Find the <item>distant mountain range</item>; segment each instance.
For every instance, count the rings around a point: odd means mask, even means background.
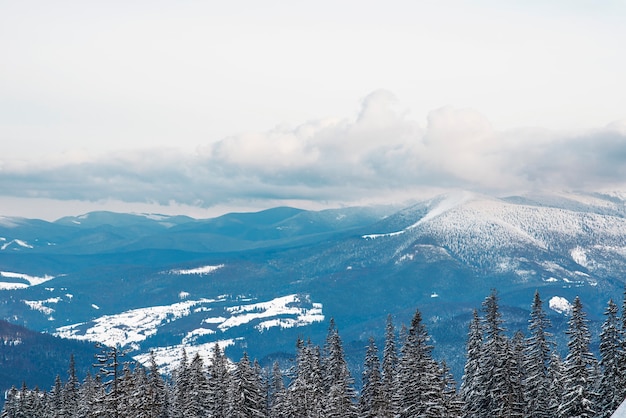
[[[537,288],[550,309],[556,333],[565,326],[570,302],[579,294],[595,327],[602,321],[602,313],[609,297],[621,301],[626,275],[626,204],[623,195],[570,193],[536,194],[498,198],[456,191],[398,210],[392,207],[346,208],[313,212],[283,207],[255,213],[234,213],[211,219],[196,220],[189,217],[99,212],[47,222],[20,218],[0,218],[0,289],[0,318],[37,330],[75,339],[98,341],[131,349],[137,359],[145,359],[153,349],[165,369],[175,362],[182,346],[203,353],[217,340],[234,359],[244,351],[263,360],[292,356],[298,335],[322,342],[330,317],[334,317],[352,364],[357,368],[370,335],[382,340],[386,315],[392,314],[397,325],[408,321],[417,307],[421,310],[436,346],[435,355],[449,361],[458,373],[463,362],[467,320],[493,287],[499,290],[502,310],[510,330],[525,329],[533,293]]]

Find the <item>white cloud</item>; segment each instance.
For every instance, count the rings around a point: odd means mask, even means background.
[[[486,116],[474,110],[447,106],[430,112],[423,128],[389,91],[378,90],[364,98],[358,116],[310,121],[294,127],[280,126],[266,132],[253,132],[236,135],[199,147],[194,154],[168,148],[95,154],[82,152],[59,154],[46,159],[17,161],[11,160],[0,161],[0,195],[11,197],[31,197],[61,200],[114,201],[197,207],[208,207],[254,201],[256,206],[273,205],[282,202],[301,202],[303,207],[322,202],[329,204],[355,204],[391,196],[409,198],[423,188],[458,188],[501,193],[523,189],[595,189],[608,187],[623,188],[626,175],[626,123],[617,120],[603,128],[582,132],[562,132],[534,129],[495,131]]]

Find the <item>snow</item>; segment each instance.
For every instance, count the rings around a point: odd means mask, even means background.
[[[60,337],[99,342],[109,346],[126,346],[132,343],[140,342],[157,333],[158,329],[162,324],[176,320],[189,315],[193,306],[205,302],[211,302],[207,298],[196,301],[186,301],[164,306],[156,306],[136,309],[113,315],[107,315],[97,318],[90,323],[90,327],[84,330],[81,323],[58,328],[55,334]]]
[[[169,305],[140,308],[113,315],[105,315],[88,322],[70,325],[57,328],[55,335],[62,337],[99,342],[110,346],[119,345],[123,347],[138,347],[143,341],[156,334],[161,326],[171,323],[193,314],[205,327],[198,328],[186,334],[181,343],[192,343],[199,337],[213,334],[256,321],[255,328],[259,333],[273,327],[289,328],[303,326],[324,320],[323,304],[311,302],[308,295],[297,295],[293,294],[262,302],[241,304],[242,299],[238,297],[230,299],[210,299],[188,300]],[[40,304],[35,306],[44,309],[46,305]],[[214,312],[220,312],[217,316]]]
[[[584,267],[589,267],[589,262],[588,262],[586,253],[584,249],[580,247],[576,247],[570,251],[571,256],[574,261],[578,264]]]
[[[8,290],[23,289],[29,287],[29,285],[24,283],[16,283],[4,282],[0,282],[0,290]]]
[[[321,304],[314,305],[312,309],[302,308],[288,305],[301,302],[300,297],[295,294],[277,298],[270,301],[247,305],[226,308],[233,315],[217,327],[223,331],[248,323],[256,319],[269,318],[281,315],[294,315],[291,321],[276,321],[270,322],[266,321],[263,326],[257,324],[257,329],[261,330],[269,328],[271,326],[280,326],[284,328],[298,326],[307,325],[314,322],[322,322],[324,319]]]
[[[101,309],[100,308],[99,306],[95,304],[91,304],[91,307],[97,310]]]
[[[25,288],[31,286],[35,286],[41,284],[53,279],[57,276],[44,275],[43,277],[31,276],[26,274],[13,272],[0,271],[0,289],[14,289]],[[29,283],[20,283],[2,282],[2,277],[16,279],[21,279],[26,281]]]
[[[0,247],[1,250],[6,250],[10,245],[15,244],[20,247],[25,248],[31,249],[35,247],[22,240],[18,239],[14,239],[14,240],[9,241],[4,244]]]
[[[40,312],[46,315],[51,315],[55,310],[45,304],[56,304],[60,302],[62,298],[56,297],[40,301],[35,301],[23,300],[24,303],[32,309]]]
[[[557,296],[553,296],[549,301],[549,308],[555,311],[555,312],[567,315],[571,314],[572,310],[572,306],[567,299]]]
[[[187,299],[190,295],[190,293],[184,291],[180,291],[178,296],[179,298],[179,299],[183,300]]]
[[[160,372],[165,374],[170,375],[180,363],[183,349],[185,349],[188,359],[192,359],[197,353],[201,356],[205,365],[210,364],[214,346],[217,343],[222,351],[227,347],[236,344],[234,339],[223,340],[192,346],[182,344],[173,346],[163,347],[158,347],[151,349],[154,353],[156,362]],[[150,349],[149,351],[133,356],[133,358],[148,367],[150,363]]]
[[[203,328],[197,328],[187,333],[185,337],[183,338],[182,343],[184,344],[188,344],[197,340],[198,337],[206,335],[211,335],[216,333],[216,331],[211,329]]]
[[[183,275],[201,275],[213,273],[215,271],[224,267],[224,264],[214,265],[216,266],[209,265],[195,268],[191,269],[174,269],[169,271],[170,274]]]

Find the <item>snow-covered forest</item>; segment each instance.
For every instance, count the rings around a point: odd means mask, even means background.
[[[566,357],[561,358],[557,352],[540,296],[535,293],[526,336],[519,331],[511,337],[506,333],[495,290],[484,301],[481,310],[475,310],[468,331],[465,369],[460,387],[454,380],[445,362],[438,362],[432,355],[433,347],[419,309],[410,324],[397,330],[389,316],[387,324],[384,347],[380,351],[371,337],[364,360],[361,389],[357,391],[345,360],[341,338],[332,319],[323,347],[298,339],[295,366],[284,371],[277,362],[271,369],[264,369],[245,355],[236,363],[229,361],[216,343],[208,365],[197,355],[190,360],[184,353],[172,377],[161,376],[153,356],[148,367],[124,361],[123,353],[115,348],[104,348],[97,360],[97,373],[79,381],[71,358],[67,380],[57,377],[55,385],[47,392],[23,385],[8,392],[1,417],[272,417],[562,417],[609,417],[626,396],[626,315],[619,316],[619,308],[611,299],[608,303],[600,337],[599,360],[590,350],[591,335],[585,311],[579,297],[574,301],[567,332],[568,346]],[[626,298],[621,311],[626,311]]]

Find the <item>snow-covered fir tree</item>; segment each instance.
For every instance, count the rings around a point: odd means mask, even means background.
[[[382,379],[380,367],[380,360],[378,354],[378,350],[373,337],[370,337],[368,346],[365,357],[364,368],[362,375],[362,388],[359,400],[359,417],[368,418],[374,418],[383,416],[385,410],[386,404],[385,400],[383,396]]]
[[[547,418],[555,416],[549,409],[549,392],[551,384],[549,370],[553,343],[549,340],[552,336],[547,330],[552,326],[543,309],[543,303],[537,290],[533,298],[528,328],[529,336],[526,341],[524,364],[526,375],[524,383],[525,403],[525,416],[531,418]]]
[[[563,371],[563,396],[558,411],[559,416],[564,418],[575,417],[586,418],[595,416],[596,411],[594,406],[597,396],[594,392],[596,382],[594,380],[597,360],[589,349],[591,336],[588,326],[588,321],[579,297],[576,297],[572,307],[572,313],[568,323],[568,329],[565,333],[569,336],[568,346],[569,350],[564,362]]]

